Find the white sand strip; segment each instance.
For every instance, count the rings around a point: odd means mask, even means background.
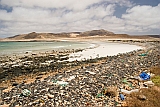
[[[94,44],[97,44],[97,47],[89,49],[85,49],[84,51],[70,54],[69,57],[70,57],[68,61],[70,61],[79,60],[77,61],[88,59],[93,59],[97,57],[103,57],[117,55],[119,53],[124,53],[129,52],[135,50],[142,49],[142,47],[135,45],[125,44],[117,43],[101,42],[97,42]],[[95,46],[92,44],[91,44],[91,45]]]

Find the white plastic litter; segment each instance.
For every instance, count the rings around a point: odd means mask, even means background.
[[[123,89],[121,89],[121,92],[126,94],[130,94],[134,92],[139,92],[139,89],[134,89],[130,91]]]
[[[135,77],[130,77],[131,79],[135,79],[139,81],[144,81],[138,76],[133,76]]]
[[[95,72],[87,71],[85,71],[93,75],[97,74]]]
[[[68,81],[70,81],[76,78],[74,77],[76,76],[70,76],[68,79]]]
[[[57,81],[53,84],[64,85],[64,86],[68,85],[68,82],[62,81]]]
[[[148,81],[143,83],[145,84],[145,85],[150,87],[154,86],[154,83],[152,81]]]
[[[143,88],[148,88],[148,86],[144,85],[144,83],[143,82],[139,82],[140,89]]]
[[[67,86],[68,82],[61,81],[57,81],[57,84],[64,85],[62,84],[66,84]]]
[[[154,77],[156,75],[154,74],[149,72],[150,73],[146,73],[151,76],[149,77]]]

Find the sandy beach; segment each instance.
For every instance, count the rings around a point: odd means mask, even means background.
[[[48,106],[71,106],[75,107],[84,106],[106,106],[113,107],[119,105],[123,106],[126,102],[122,101],[120,97],[121,92],[120,88],[128,91],[135,90],[139,90],[143,87],[138,84],[145,84],[136,80],[130,78],[137,76],[144,71],[148,73],[150,72],[150,68],[154,66],[159,66],[160,62],[159,58],[160,48],[158,40],[154,42],[145,40],[143,41],[121,41],[117,40],[111,41],[114,45],[118,43],[119,44],[124,47],[126,43],[127,45],[130,44],[132,48],[117,48],[115,52],[113,51],[106,56],[105,50],[109,49],[104,41],[99,39],[93,42],[94,38],[91,43],[93,44],[89,49],[81,50],[72,50],[68,51],[47,53],[39,54],[34,54],[26,56],[12,57],[3,57],[1,60],[1,73],[0,77],[1,85],[1,95],[0,106],[21,106],[26,107],[31,106],[37,106],[41,107]],[[124,84],[123,79],[127,79],[132,86]],[[81,55],[80,59],[75,59],[75,55]],[[70,57],[74,59],[69,60]]]
[[[72,57],[68,60],[71,61],[73,61],[78,60],[78,61],[82,60],[93,59],[102,57],[111,56],[117,55],[117,54],[129,52],[140,49],[142,49],[145,47],[141,47],[136,45],[128,45],[120,43],[115,43],[107,42],[103,41],[105,42],[92,42],[92,44],[89,48],[84,50],[80,52],[70,54],[69,57]]]

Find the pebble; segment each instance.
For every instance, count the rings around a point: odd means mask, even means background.
[[[1,92],[2,104],[9,104],[10,106],[15,104],[26,107],[30,105],[31,106],[42,106],[40,107],[49,106],[57,106],[55,107],[61,106],[65,107],[69,106],[78,107],[83,107],[88,105],[91,106],[104,106],[108,105],[110,107],[114,107],[116,103],[116,97],[120,92],[118,88],[121,87],[121,88],[125,87],[129,90],[138,90],[139,86],[138,82],[135,80],[129,79],[129,77],[137,75],[145,68],[146,69],[153,66],[160,64],[160,60],[156,57],[159,55],[159,47],[152,49],[152,53],[149,53],[147,57],[138,56],[139,54],[144,52],[144,50],[139,50],[131,52],[125,53],[120,54],[116,56],[108,56],[104,58],[105,62],[98,64],[94,64],[88,61],[84,62],[76,62],[78,64],[87,63],[86,67],[81,67],[76,69],[72,69],[64,70],[55,75],[47,77],[44,80],[40,81],[41,75],[33,82],[28,84],[24,83],[17,86],[13,88],[8,92]],[[42,68],[37,68],[39,64],[34,64],[37,66],[26,65],[29,67],[21,67],[27,70],[27,72],[31,71],[36,69],[42,71],[48,70],[52,69],[54,73],[55,68],[53,66],[55,66],[55,62],[52,66],[52,62],[51,61],[51,66],[45,65],[41,65]],[[43,63],[47,60],[44,59],[56,58],[52,55],[50,55],[54,57],[34,57],[32,62],[28,62],[32,64],[39,62]],[[28,96],[21,96],[23,89],[28,89],[32,94]],[[125,84],[121,81],[126,77],[128,81],[126,82],[132,83],[133,88],[128,85],[130,84]],[[74,63],[69,63],[71,68],[76,66],[74,61]],[[63,66],[57,65],[56,67],[61,68]],[[16,71],[20,70],[15,65]],[[26,61],[25,58],[20,59]],[[124,104],[120,106],[126,106],[124,102]],[[147,99],[144,96],[140,98],[143,98]],[[66,85],[60,85],[64,83]],[[36,60],[36,58],[40,58]],[[150,62],[149,64],[146,62]]]
[[[141,100],[146,100],[146,96],[144,95],[138,95],[138,99]]]
[[[12,86],[17,86],[19,84],[17,83],[13,83]]]
[[[49,94],[47,95],[49,99],[53,99],[54,97],[54,95]]]
[[[37,76],[36,79],[41,79],[43,77],[41,76]]]

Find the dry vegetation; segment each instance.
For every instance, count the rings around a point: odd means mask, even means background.
[[[151,72],[155,74],[156,75],[152,78],[151,79],[155,84],[156,85],[147,89],[145,88],[146,89],[141,89],[140,92],[136,93],[132,93],[131,95],[128,95],[127,105],[129,105],[129,107],[160,107],[160,67],[153,67],[152,69],[151,67]],[[147,99],[145,100],[139,100],[138,97],[139,95],[143,95],[146,96]]]

